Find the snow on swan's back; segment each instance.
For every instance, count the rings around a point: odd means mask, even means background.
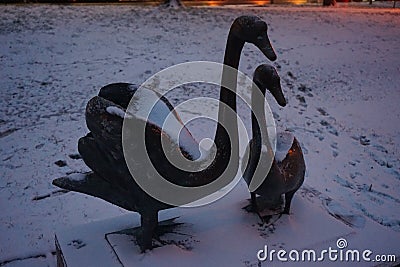
[[[279,132],[281,133],[277,133],[277,143],[275,156],[275,160],[278,162],[280,162],[284,160],[293,143],[294,139],[294,135],[292,133],[288,132]]]
[[[143,88],[139,88],[133,96],[127,109],[127,117],[131,116],[141,120],[146,121],[158,127],[169,136],[171,140],[177,144],[189,154],[194,160],[200,157],[199,145],[195,141],[191,134],[183,124],[177,113],[171,109],[172,107],[161,98],[161,94],[149,89]],[[113,109],[111,112],[115,112]]]

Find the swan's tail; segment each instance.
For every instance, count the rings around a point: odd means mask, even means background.
[[[93,172],[84,173],[74,174],[59,178],[53,180],[52,184],[61,188],[68,190],[82,193],[103,199],[104,200],[127,210],[133,211],[137,211],[134,205],[135,201],[132,199],[132,195],[128,195],[123,191],[119,188],[110,183],[97,174]]]

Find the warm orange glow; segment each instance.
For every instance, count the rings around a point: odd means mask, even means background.
[[[291,0],[290,3],[296,5],[300,5],[308,3],[307,2],[307,0]]]
[[[182,0],[185,5],[190,6],[201,6],[206,5],[211,7],[227,5],[242,4],[246,4],[258,6],[264,6],[270,4],[287,4],[289,3],[295,5],[302,5],[307,4],[308,0]],[[130,1],[128,0],[118,0],[121,1]],[[352,1],[350,0],[342,0],[345,1]],[[321,1],[323,0],[318,0]]]
[[[268,1],[255,1],[255,4],[258,5],[264,5],[268,3]]]
[[[212,6],[218,6],[217,2],[215,1],[209,1],[208,0],[207,5]]]

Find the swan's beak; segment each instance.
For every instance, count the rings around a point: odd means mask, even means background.
[[[282,90],[280,85],[276,85],[278,86],[274,86],[270,91],[276,100],[279,105],[283,107],[285,107],[287,103]]]
[[[272,46],[268,37],[267,33],[261,34],[263,35],[258,36],[256,42],[254,43],[262,52],[269,60],[274,61],[277,59],[277,56]]]

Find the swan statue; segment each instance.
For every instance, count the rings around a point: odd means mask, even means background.
[[[295,193],[303,183],[306,168],[302,150],[298,141],[290,132],[277,132],[277,143],[275,155],[271,154],[272,147],[268,138],[268,132],[266,128],[266,120],[264,107],[266,88],[270,91],[278,103],[282,107],[286,105],[286,101],[281,88],[280,82],[280,78],[275,68],[271,65],[263,64],[256,69],[253,79],[254,83],[251,102],[252,108],[252,137],[246,149],[244,158],[249,158],[247,166],[242,165],[242,171],[244,168],[243,178],[249,186],[254,178],[258,175],[262,182],[251,193],[251,202],[249,210],[257,213],[263,221],[257,200],[266,200],[267,203],[278,204],[282,203],[282,195],[286,196],[284,208],[281,214],[289,214],[292,199]],[[263,173],[256,173],[256,168],[258,164],[270,164],[271,168],[267,174]],[[257,90],[261,90],[263,98],[257,97]],[[255,114],[261,114],[257,121]],[[256,199],[256,195],[261,196]],[[257,122],[261,121],[261,125]]]
[[[178,185],[188,187],[196,187],[206,185],[218,179],[222,175],[233,178],[236,174],[239,166],[239,147],[236,111],[236,93],[237,73],[228,72],[224,66],[222,73],[222,84],[229,84],[232,91],[222,86],[220,90],[218,117],[218,123],[214,139],[214,157],[208,166],[195,173],[180,169],[169,162],[165,152],[182,155],[191,164],[201,166],[202,157],[200,145],[192,136],[166,98],[160,95],[156,91],[146,88],[139,88],[135,84],[121,83],[110,84],[101,88],[99,94],[91,99],[87,104],[85,114],[87,127],[90,131],[86,136],[79,139],[78,150],[85,163],[91,170],[90,172],[63,177],[54,180],[53,184],[59,187],[97,197],[130,211],[139,212],[141,223],[136,240],[142,252],[153,248],[152,240],[156,235],[158,224],[158,211],[176,206],[156,199],[145,192],[132,177],[127,165],[122,146],[122,131],[124,116],[127,121],[128,104],[133,102],[136,108],[140,109],[151,98],[159,99],[149,115],[149,120],[145,120],[141,117],[130,116],[130,120],[146,126],[142,136],[138,133],[132,133],[131,144],[145,140],[148,156],[156,169],[167,180]],[[259,18],[254,16],[240,16],[232,23],[227,40],[224,57],[224,64],[236,70],[238,69],[241,52],[246,42],[254,44],[269,60],[274,61],[276,56],[267,34],[267,24]],[[169,113],[173,113],[172,120],[175,125],[181,125],[178,140],[168,137],[172,135],[162,127],[165,119]],[[149,179],[146,168],[142,167],[139,160],[136,164],[139,173],[143,173],[143,177]],[[160,139],[167,136],[166,146]]]

